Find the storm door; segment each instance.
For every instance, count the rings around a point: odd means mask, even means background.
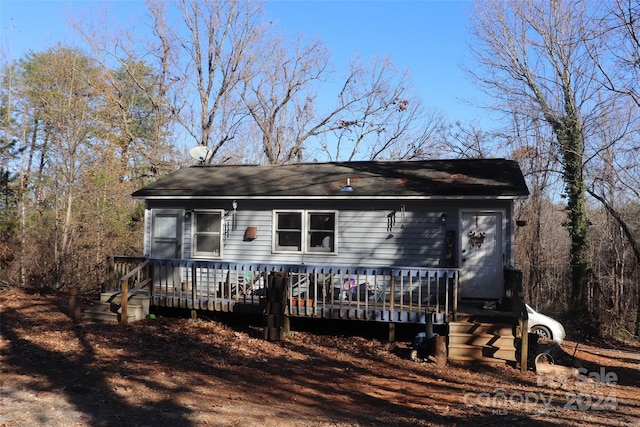
[[[151,258],[162,259],[180,259],[182,246],[182,228],[183,224],[182,220],[183,214],[181,210],[154,210],[152,218],[151,247]],[[156,285],[160,285],[171,287],[177,286],[180,282],[180,271],[179,267],[169,265],[163,262],[164,266],[157,268],[154,272],[154,281]]]

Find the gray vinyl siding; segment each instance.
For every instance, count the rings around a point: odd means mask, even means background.
[[[326,201],[309,200],[258,201],[238,199],[235,230],[231,230],[223,243],[222,258],[223,262],[349,266],[388,266],[445,268],[445,239],[447,230],[454,230],[459,240],[459,210],[502,210],[505,215],[505,259],[512,259],[512,204],[511,200],[495,201],[477,201],[379,200],[337,200],[328,205]],[[338,212],[337,239],[337,254],[319,253],[272,253],[272,236],[273,212],[275,210],[325,210]],[[229,212],[231,208],[231,200],[183,201],[158,201],[148,200],[148,209],[223,209]],[[191,220],[185,220],[183,232],[183,258],[191,260]],[[151,232],[150,223],[151,215],[147,212],[145,231],[145,252],[147,255]],[[251,226],[257,227],[257,238],[253,240],[244,240],[246,228]],[[395,223],[390,231],[388,228],[388,215],[396,209]],[[447,216],[446,227],[442,227],[441,216],[444,212]],[[407,206],[403,215],[400,208],[401,203]],[[456,243],[456,258],[459,249]]]
[[[144,231],[143,252],[145,257],[149,257],[151,252],[151,242],[150,244],[152,221],[152,211],[149,209],[145,209],[144,218]]]

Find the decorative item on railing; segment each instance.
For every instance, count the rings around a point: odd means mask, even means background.
[[[486,232],[480,232],[470,231],[468,234],[469,240],[472,247],[476,247],[480,248],[484,242],[484,240],[486,236]]]

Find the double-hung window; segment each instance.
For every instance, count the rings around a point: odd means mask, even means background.
[[[302,226],[303,219],[302,212],[298,211],[282,211],[280,212],[275,212],[275,227],[274,252],[301,252],[302,250],[303,231]]]
[[[193,214],[192,234],[193,238],[192,245],[192,256],[195,258],[221,258],[222,238],[222,231],[223,223],[222,219],[223,211],[195,211]]]
[[[273,252],[328,253],[333,254],[337,252],[336,238],[337,232],[337,212],[333,211],[274,211],[274,231]]]
[[[335,212],[307,212],[307,233],[306,248],[307,252],[322,252],[335,253],[336,216]]]

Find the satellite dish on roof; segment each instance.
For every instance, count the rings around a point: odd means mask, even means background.
[[[190,149],[190,155],[196,160],[201,161],[199,162],[204,163],[209,159],[212,154],[211,150],[210,150],[205,146],[199,145]]]

